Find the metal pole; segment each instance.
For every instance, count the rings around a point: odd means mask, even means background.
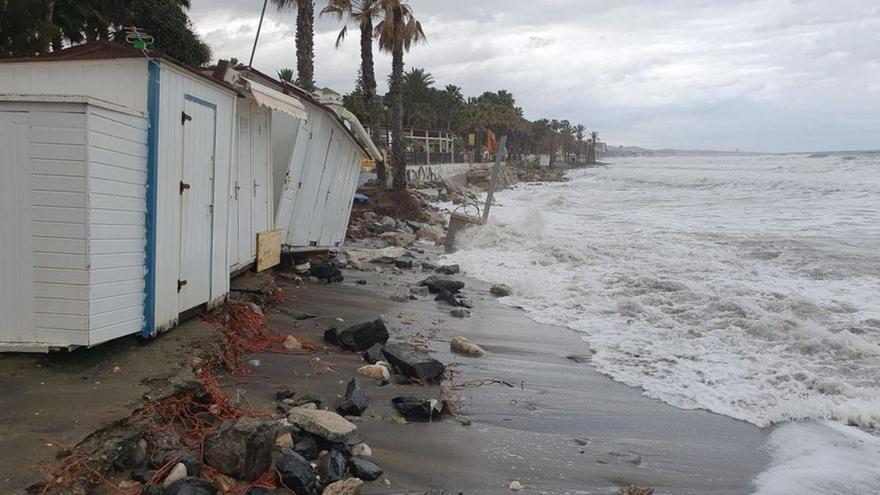
[[[254,43],[250,57],[248,67],[249,69],[252,68],[252,64],[255,56],[255,52],[260,34],[266,8],[268,0],[264,0],[264,3],[262,8],[260,20],[258,26]]]
[[[483,212],[483,222],[486,223],[488,219],[490,208],[493,201],[494,193],[496,187],[502,164],[502,160],[505,158],[506,152],[507,135],[503,135],[500,140],[500,143],[496,155],[495,163],[490,181],[486,202]]]

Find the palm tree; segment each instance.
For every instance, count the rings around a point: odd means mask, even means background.
[[[403,58],[404,52],[409,51],[412,45],[426,39],[421,23],[414,17],[412,9],[404,0],[383,0],[384,18],[376,27],[376,33],[378,37],[380,50],[392,53],[392,69],[390,91],[392,98],[392,117],[391,121],[392,135],[391,160],[394,173],[394,186],[396,190],[403,190],[406,186],[406,164],[403,145],[402,126],[403,113],[402,84],[404,65]]]
[[[361,56],[360,81],[364,96],[368,118],[367,124],[374,142],[380,143],[379,118],[380,106],[377,102],[377,85],[375,75],[372,45],[374,34],[374,24],[383,16],[382,0],[329,0],[328,5],[321,11],[322,15],[330,14],[335,15],[341,20],[348,17],[348,21],[358,25],[360,30]],[[376,163],[377,181],[383,189],[387,183],[385,163],[380,161]],[[348,25],[346,24],[341,30],[337,38],[336,46],[338,49],[346,36]]]
[[[293,83],[294,81],[294,77],[293,70],[289,68],[283,68],[277,71],[277,75],[280,80],[284,82]]]
[[[310,92],[315,91],[314,74],[314,0],[272,0],[273,4],[281,11],[296,6],[297,14],[296,48],[297,56],[297,85]]]
[[[582,152],[586,128],[583,124],[579,124],[574,127],[575,135],[577,141],[576,154],[576,160],[579,164],[580,158]]]
[[[590,140],[588,141],[587,152],[587,164],[596,164],[596,145],[599,136],[597,131],[592,131],[590,134]]]

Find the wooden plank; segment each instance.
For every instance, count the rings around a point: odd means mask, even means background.
[[[280,229],[262,231],[257,233],[257,250],[256,271],[260,272],[280,264],[281,243],[284,231]]]

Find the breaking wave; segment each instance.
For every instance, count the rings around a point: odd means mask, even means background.
[[[573,171],[570,183],[524,185],[497,195],[503,206],[494,209],[491,223],[461,235],[459,251],[449,257],[471,276],[511,286],[515,293],[504,301],[523,308],[536,321],[562,325],[583,333],[598,370],[623,383],[644,388],[645,394],[681,408],[701,408],[763,426],[799,420],[821,419],[857,426],[867,432],[880,433],[880,259],[876,246],[880,244],[880,155],[860,155],[849,161],[835,155],[807,159],[801,155],[780,156],[627,159],[605,169]]]

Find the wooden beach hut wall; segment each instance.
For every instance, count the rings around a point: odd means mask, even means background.
[[[238,99],[237,108],[235,157],[231,168],[229,199],[229,261],[231,273],[240,272],[252,266],[256,262],[257,234],[274,228],[275,220],[274,216],[272,131],[274,122],[273,112],[291,119],[305,121],[308,117],[304,106],[297,98],[284,94],[254,81],[247,80],[222,61],[213,75],[241,89],[243,97]],[[281,139],[288,141],[291,137],[282,135]]]
[[[0,226],[0,301],[0,350],[33,351],[95,345],[127,334],[150,336],[176,325],[181,313],[222,302],[228,292],[227,231],[228,194],[237,90],[167,59],[143,54],[119,44],[97,42],[66,49],[48,56],[0,62],[0,140],[3,144]]]
[[[364,159],[381,157],[379,153],[356,118],[348,112],[338,111],[331,106],[296,86],[278,81],[251,69],[248,77],[299,99],[308,114],[308,119],[300,119],[274,112],[272,132],[274,175],[274,202],[276,206],[275,227],[286,230],[283,242],[285,249],[295,251],[330,249],[341,246],[345,238],[358,178]]]

